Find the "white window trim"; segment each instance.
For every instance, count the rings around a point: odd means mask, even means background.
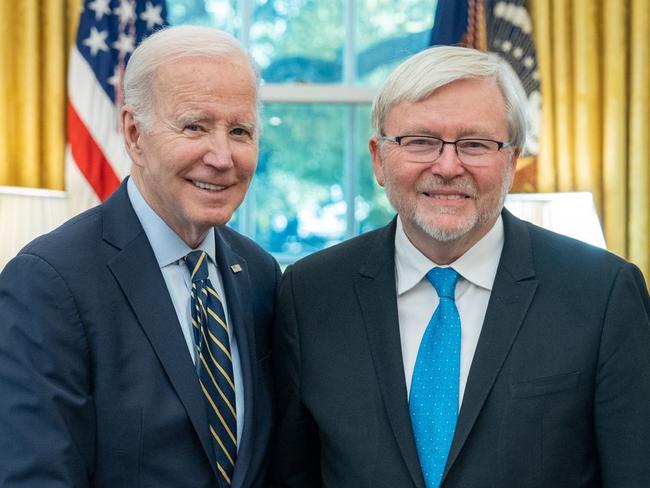
[[[312,84],[297,84],[276,84],[262,85],[260,88],[260,101],[270,103],[326,103],[371,104],[377,92],[377,88],[373,87],[360,87],[340,85]]]

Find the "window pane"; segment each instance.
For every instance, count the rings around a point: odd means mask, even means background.
[[[269,251],[286,256],[280,259],[285,262],[345,239],[346,233],[346,205],[343,193],[343,123],[346,106],[331,104],[267,104],[263,110],[263,131],[260,143],[260,155],[257,172],[247,202],[254,220],[254,239]]]
[[[382,226],[388,223],[395,214],[386,197],[383,189],[376,182],[368,149],[368,140],[372,132],[369,124],[370,112],[370,106],[363,106],[359,109],[359,120],[366,123],[361,125],[362,129],[357,133],[359,153],[357,159],[359,166],[359,192],[355,199],[355,217],[358,223],[359,232],[365,232]]]
[[[342,79],[342,60],[341,55],[345,37],[343,18],[342,2],[334,0],[257,0],[250,33],[251,49],[253,57],[260,67],[263,79],[268,83],[304,82],[323,83],[340,83]]]
[[[262,72],[263,79],[268,83],[306,82],[315,83],[341,83],[343,79],[343,57],[346,39],[344,12],[344,1],[351,1],[356,9],[356,33],[346,33],[355,47],[357,62],[356,71],[358,84],[379,85],[390,71],[403,59],[427,46],[429,42],[436,1],[426,2],[419,0],[250,0],[254,3],[250,33],[251,51]],[[215,26],[241,38],[241,12],[243,0],[168,0],[168,17],[171,24],[194,24]]]
[[[168,21],[171,25],[184,24],[203,25],[216,27],[229,33],[236,37],[240,37],[240,33],[241,21],[238,15],[238,6],[239,2],[236,0],[167,0]]]
[[[436,2],[424,2],[420,0],[360,0],[357,4],[358,31],[357,36],[357,81],[362,84],[375,85],[380,85],[393,68],[407,57],[423,49],[429,44]]]

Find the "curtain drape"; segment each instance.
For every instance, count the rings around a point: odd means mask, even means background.
[[[539,191],[592,191],[602,220],[608,248],[639,265],[648,282],[650,275],[650,0],[531,0],[531,7],[543,96],[541,140],[537,179]]]
[[[64,174],[66,67],[70,44],[74,38],[81,0],[14,0],[0,2],[0,110],[0,185],[25,186],[56,189],[64,189]]]

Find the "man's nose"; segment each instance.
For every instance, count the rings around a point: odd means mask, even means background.
[[[227,135],[220,132],[216,132],[209,135],[208,147],[203,157],[203,162],[218,169],[227,169],[233,166],[231,143],[228,138]]]
[[[461,161],[458,156],[455,144],[445,143],[442,148],[440,154],[430,169],[435,174],[437,174],[445,178],[451,178],[464,173],[465,169]]]

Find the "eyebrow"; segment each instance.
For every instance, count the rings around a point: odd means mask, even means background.
[[[188,113],[183,113],[178,116],[177,120],[181,125],[185,125],[198,122],[205,120],[205,116],[199,113],[194,112],[186,112]]]
[[[210,121],[210,117],[203,115],[205,114],[188,112],[179,115],[173,125],[177,130],[181,130],[184,126],[197,123],[204,123]],[[252,134],[257,135],[258,131],[258,125],[252,122],[236,121],[228,121],[228,127],[241,127],[248,131]]]
[[[489,130],[477,127],[464,127],[459,129],[455,139],[470,138],[481,138],[492,137]],[[402,135],[414,135],[431,136],[441,138],[439,131],[435,131],[419,126],[407,129],[402,131]]]

